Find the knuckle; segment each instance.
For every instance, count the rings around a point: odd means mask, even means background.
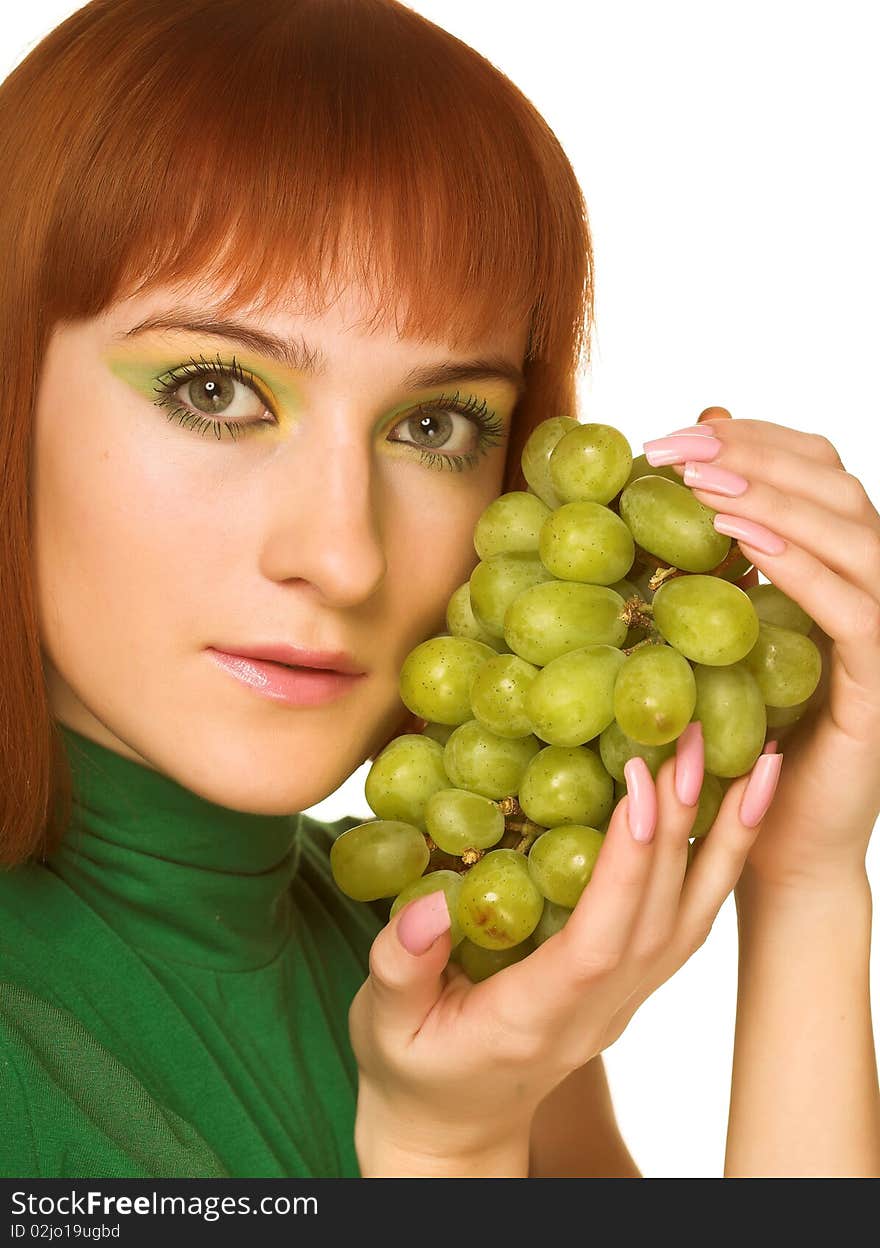
[[[863,563],[869,570],[873,579],[880,570],[880,530],[873,527],[865,527],[864,532],[864,542]]]
[[[371,979],[378,985],[391,989],[395,989],[401,987],[399,975],[395,970],[395,960],[389,956],[389,952],[379,934],[371,946],[369,957],[369,971]]]
[[[492,1053],[494,1059],[517,1065],[524,1065],[532,1063],[539,1057],[544,1041],[525,1020],[521,1002],[514,1002],[509,1009],[501,1009],[495,1012],[489,1023],[489,1033],[486,1038],[487,1051]]]
[[[615,971],[620,965],[622,958],[621,949],[613,947],[592,946],[585,948],[577,948],[572,951],[573,974],[580,982],[589,982]]]
[[[640,936],[634,944],[633,951],[634,959],[641,964],[650,964],[656,961],[668,948],[671,932],[655,929],[650,932]]]
[[[812,443],[818,455],[823,461],[835,466],[842,467],[842,461],[836,449],[830,440],[824,434],[811,434]]]
[[[856,613],[853,625],[853,633],[856,639],[863,641],[869,644],[880,644],[880,602],[864,594],[862,602]]]
[[[688,958],[692,956],[705,944],[713,927],[714,919],[710,918],[695,924],[688,933],[686,944]]]
[[[858,512],[862,512],[869,508],[873,511],[867,492],[861,480],[853,474],[845,470],[840,473],[839,485],[844,502],[849,508]]]

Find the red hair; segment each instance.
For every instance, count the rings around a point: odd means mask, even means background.
[[[227,296],[222,312],[288,302],[293,282],[304,290],[304,314],[322,310],[340,284],[353,279],[375,293],[374,325],[393,317],[397,333],[467,343],[528,318],[527,388],[515,411],[503,489],[526,489],[519,457],[532,427],[552,414],[576,415],[576,373],[588,364],[593,323],[593,259],[585,199],[556,136],[526,97],[491,62],[447,31],[394,0],[91,0],[46,36],[0,85],[0,351],[4,377],[0,407],[0,862],[7,867],[53,851],[69,822],[71,787],[63,740],[51,714],[42,664],[30,535],[30,491],[33,421],[41,364],[55,323],[97,316],[110,303],[159,284],[213,281]]]

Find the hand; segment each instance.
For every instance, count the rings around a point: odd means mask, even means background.
[[[702,412],[699,422],[721,442],[720,452],[709,462],[676,467],[702,503],[734,520],[730,533],[744,521],[753,530],[736,532],[741,550],[768,579],[802,607],[817,623],[811,635],[823,652],[824,680],[807,715],[790,729],[775,733],[786,756],[773,804],[748,860],[748,875],[776,884],[821,885],[831,872],[841,876],[863,873],[868,842],[880,807],[880,768],[877,764],[880,715],[880,517],[861,482],[847,471],[829,440],[770,422],[731,419],[723,407]],[[705,466],[741,475],[749,486],[734,498],[697,481]]]
[[[702,743],[698,728],[658,771],[656,788],[642,759],[627,764],[628,793],[615,808],[591,878],[564,928],[519,962],[474,985],[449,959],[448,915],[441,891],[405,905],[375,939],[370,953],[370,973],[353,1000],[348,1020],[360,1078],[355,1140],[363,1177],[437,1174],[510,1174],[497,1159],[504,1147],[526,1160],[530,1123],[537,1106],[554,1087],[614,1041],[645,998],[679,968],[704,941],[723,902],[736,883],[760,826],[746,827],[739,819],[740,803],[750,777],[739,777],[727,790],[716,820],[687,869],[688,842],[702,776]],[[630,830],[631,810],[634,821],[643,820],[651,840],[637,841]],[[695,805],[684,804],[676,790],[676,769],[684,796]]]

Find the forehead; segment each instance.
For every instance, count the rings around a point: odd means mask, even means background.
[[[181,285],[161,285],[123,297],[106,308],[98,318],[102,331],[115,338],[137,327],[155,324],[164,327],[229,323],[251,327],[259,339],[260,332],[289,344],[289,358],[279,361],[318,374],[328,361],[328,351],[319,344],[337,339],[363,338],[384,348],[396,347],[401,353],[436,355],[504,351],[519,361],[525,353],[530,318],[505,323],[500,310],[498,320],[483,336],[456,341],[451,332],[433,336],[405,335],[399,329],[407,323],[407,303],[401,298],[396,305],[378,303],[374,294],[360,283],[352,282],[319,305],[305,300],[293,286],[278,296],[239,300],[208,282]]]

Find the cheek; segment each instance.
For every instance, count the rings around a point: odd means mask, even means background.
[[[141,680],[155,680],[156,667],[143,661],[160,658],[188,636],[180,623],[203,590],[195,585],[211,561],[220,559],[223,546],[210,539],[210,496],[193,500],[185,464],[165,438],[143,438],[137,420],[115,406],[109,411],[76,395],[42,410],[37,422],[34,485],[34,557],[38,604],[44,648],[57,669],[104,683],[109,679],[125,680],[129,694]],[[76,427],[76,437],[64,436],[69,427]]]
[[[446,609],[450,596],[470,575],[479,560],[472,541],[474,529],[480,515],[500,490],[500,473],[497,481],[481,479],[472,489],[436,491],[433,499],[426,498],[427,490],[409,502],[408,511],[394,526],[395,539],[389,560],[389,571],[393,570],[392,598],[395,644],[395,668],[399,669],[410,650],[422,640],[435,633],[446,631]]]

